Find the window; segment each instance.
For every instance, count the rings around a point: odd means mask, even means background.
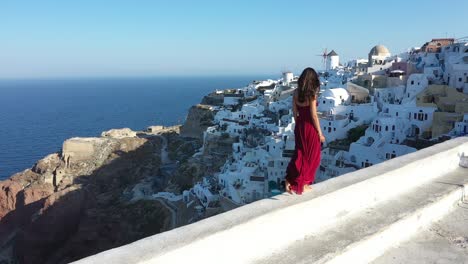
[[[417,113],[414,113],[413,119],[417,119]]]
[[[459,82],[462,82],[462,78],[459,78]]]
[[[422,112],[421,109],[419,114],[418,112],[418,118],[416,118],[420,121],[424,120],[424,114],[420,112]]]
[[[428,118],[427,112],[425,115],[424,113],[424,120],[427,120]]]
[[[385,131],[388,131],[388,126],[385,126]]]
[[[396,116],[398,116],[398,112],[396,112]]]
[[[395,125],[392,125],[392,131],[396,130],[395,129]]]
[[[411,81],[411,85],[414,85],[414,81]]]
[[[367,167],[372,166],[372,163],[368,162],[368,160],[365,161],[367,162],[362,162],[361,165],[362,163],[362,167]]]

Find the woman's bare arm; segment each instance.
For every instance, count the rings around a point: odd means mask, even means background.
[[[321,138],[323,135],[322,133],[320,124],[319,119],[317,114],[316,99],[315,97],[311,97],[310,104],[310,108],[313,124],[317,130],[318,133]]]
[[[297,96],[296,90],[293,95],[293,102],[292,100],[293,108],[293,114],[294,122],[296,122],[297,113],[298,111],[297,112],[296,98],[296,94]]]

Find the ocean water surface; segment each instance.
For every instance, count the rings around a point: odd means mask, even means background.
[[[106,79],[19,80],[0,80],[0,180],[5,179],[15,173],[31,167],[38,160],[49,154],[60,150],[64,140],[73,137],[80,137],[99,136],[101,132],[109,129],[128,127],[134,130],[142,130],[151,125],[173,125],[183,123],[191,106],[200,102],[203,96],[216,89],[236,88],[243,87],[255,79],[267,79],[273,76],[236,76],[234,77],[189,77]]]

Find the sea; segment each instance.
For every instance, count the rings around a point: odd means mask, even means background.
[[[101,132],[114,128],[130,128],[134,130],[142,130],[152,125],[160,125],[169,126],[183,123],[191,106],[200,102],[203,96],[217,89],[239,88],[248,85],[251,81],[272,78],[275,76],[232,76],[224,77],[217,76],[213,77],[165,77],[143,78],[102,78],[17,80],[9,79],[0,80],[0,180],[4,180],[15,173],[30,168],[40,159],[50,154],[61,150],[63,141],[72,137],[91,137],[100,136]]]

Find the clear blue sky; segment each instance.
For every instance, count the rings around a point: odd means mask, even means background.
[[[321,58],[317,56],[324,48],[335,49],[343,60],[366,56],[371,47],[380,43],[386,45],[394,54],[413,46],[419,46],[434,37],[463,37],[468,35],[468,1],[462,0],[439,1],[435,0],[351,1],[328,1],[224,0],[211,1],[153,0],[124,1],[116,0],[62,0],[58,1],[42,0],[1,0],[0,5],[0,78],[65,77],[189,75],[235,75],[278,74],[284,70],[291,70],[297,73],[306,66],[321,68]]]

